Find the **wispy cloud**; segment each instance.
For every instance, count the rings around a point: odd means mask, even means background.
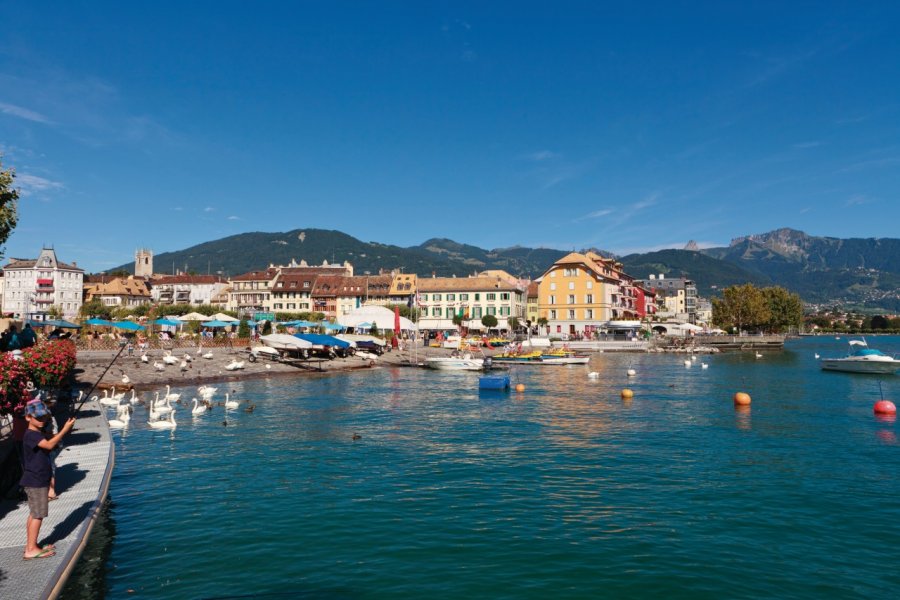
[[[233,215],[227,217],[227,220],[233,220],[231,221],[239,220],[241,219],[237,216]]]
[[[560,155],[551,151],[547,150],[543,150],[531,153],[524,156],[525,159],[536,162],[540,162],[560,157]]]
[[[47,124],[53,123],[50,119],[44,115],[38,112],[12,104],[0,102],[0,113],[16,117],[35,122]]]
[[[216,209],[210,206],[208,206],[204,208],[203,211],[207,213],[214,212],[215,210]]]
[[[37,176],[28,174],[17,174],[15,178],[14,182],[21,192],[22,196],[29,196],[38,193],[64,189],[65,186],[62,183]]]
[[[858,206],[870,203],[871,199],[862,194],[855,194],[848,199],[845,203],[845,206]]]
[[[609,215],[613,213],[615,209],[609,208],[605,208],[588,213],[579,217],[577,217],[572,221],[578,222],[590,219],[595,219],[604,217]]]

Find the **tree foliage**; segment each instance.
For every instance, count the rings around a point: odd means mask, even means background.
[[[112,318],[112,311],[111,307],[104,305],[98,298],[82,304],[80,311],[80,315],[84,318],[98,318],[108,320]]]
[[[0,256],[2,256],[3,246],[17,225],[18,215],[17,209],[18,191],[13,187],[13,183],[15,176],[15,172],[11,169],[3,170],[2,165],[2,156],[0,156]]]
[[[792,293],[781,287],[766,287],[761,290],[766,300],[770,316],[766,326],[770,331],[780,333],[793,329],[799,328],[803,321],[803,303],[799,295]]]
[[[495,328],[498,324],[497,318],[493,315],[487,314],[482,317],[481,321],[482,325],[488,328]]]
[[[746,329],[760,329],[770,320],[770,313],[765,296],[760,289],[749,283],[743,285],[724,288],[722,299],[713,299],[713,323],[720,327],[736,327],[738,331]]]
[[[250,337],[250,328],[248,322],[249,321],[245,318],[240,321],[238,328],[237,335],[240,338],[245,339]]]

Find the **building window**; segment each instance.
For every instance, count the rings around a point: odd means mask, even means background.
[[[592,304],[593,302],[593,294],[587,294],[585,297],[585,302],[588,304]]]
[[[571,308],[568,312],[568,316],[569,320],[575,320],[576,316],[575,317],[576,311],[572,309]]]
[[[500,295],[500,299],[503,300],[507,300],[507,302],[510,298],[510,294],[508,293],[501,293]]]
[[[462,301],[467,301],[469,298],[467,293],[462,293],[459,295],[459,299]]]
[[[475,301],[479,301],[480,299],[480,293],[475,293],[474,295],[474,299]]]
[[[446,300],[449,301],[455,301],[455,294],[449,293],[446,296]]]
[[[500,315],[502,316],[506,316],[510,315],[510,307],[508,306],[504,306],[500,307]]]
[[[592,319],[593,319],[593,309],[586,309],[585,312],[585,318],[589,320]]]
[[[487,293],[486,296],[486,301],[496,301],[496,294],[494,293]]]
[[[586,288],[588,289],[592,289],[593,287],[593,281],[589,280],[586,283]]]
[[[455,315],[453,307],[447,307],[446,310],[446,317],[453,319],[451,318]]]
[[[421,314],[423,317],[427,317],[428,315],[428,309],[427,307],[423,307],[422,309],[421,307]]]
[[[570,294],[569,296],[568,294],[567,303],[570,304],[575,304],[575,296],[574,294]]]
[[[488,306],[486,310],[488,315],[496,315],[496,307],[492,306]]]
[[[555,320],[557,317],[557,312],[554,308],[549,311],[550,315],[549,319]]]
[[[550,284],[550,290],[552,291],[556,290],[556,283],[552,282]]]
[[[475,306],[473,310],[473,318],[481,318],[482,316],[482,307],[478,306]]]
[[[554,270],[555,271],[551,271],[550,276],[551,278],[555,278],[556,276],[556,271]]]
[[[432,299],[435,301],[439,301],[443,298],[441,298],[441,294],[433,294]]]
[[[568,287],[569,290],[574,290],[575,288],[575,283],[573,282],[569,282]]]
[[[428,301],[428,294],[421,294],[420,301],[424,302],[427,301]]]
[[[549,298],[549,304],[553,305],[556,304],[556,299],[555,295],[550,295]]]

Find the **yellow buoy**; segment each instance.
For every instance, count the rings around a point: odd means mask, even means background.
[[[524,384],[520,383],[518,383],[517,385],[516,383],[515,390],[517,392],[523,392],[525,391],[525,387]]]
[[[634,394],[632,390],[626,388],[621,391],[621,397],[624,398],[632,398]]]
[[[751,404],[751,398],[749,394],[742,392],[736,392],[733,398],[734,404],[738,406],[746,406]]]

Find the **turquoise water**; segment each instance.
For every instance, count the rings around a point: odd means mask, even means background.
[[[193,420],[187,407],[178,411],[175,432],[150,431],[144,407],[136,411],[129,430],[117,438],[117,462],[111,488],[110,537],[104,580],[95,584],[110,598],[207,598],[245,595],[297,597],[397,598],[772,597],[812,598],[896,596],[900,527],[898,423],[876,419],[871,411],[882,381],[884,397],[899,401],[900,378],[821,372],[812,356],[845,354],[846,340],[814,338],[790,342],[786,351],[755,359],[750,352],[703,357],[686,369],[683,355],[597,354],[588,367],[522,367],[512,372],[513,383],[524,383],[525,393],[478,393],[477,374],[435,372],[405,368],[219,384],[219,399],[227,387],[257,405],[253,413],[221,409]],[[900,353],[900,338],[870,338],[871,346]],[[736,390],[752,394],[752,408],[738,412],[731,401]],[[627,385],[636,394],[625,403],[618,392]]]

